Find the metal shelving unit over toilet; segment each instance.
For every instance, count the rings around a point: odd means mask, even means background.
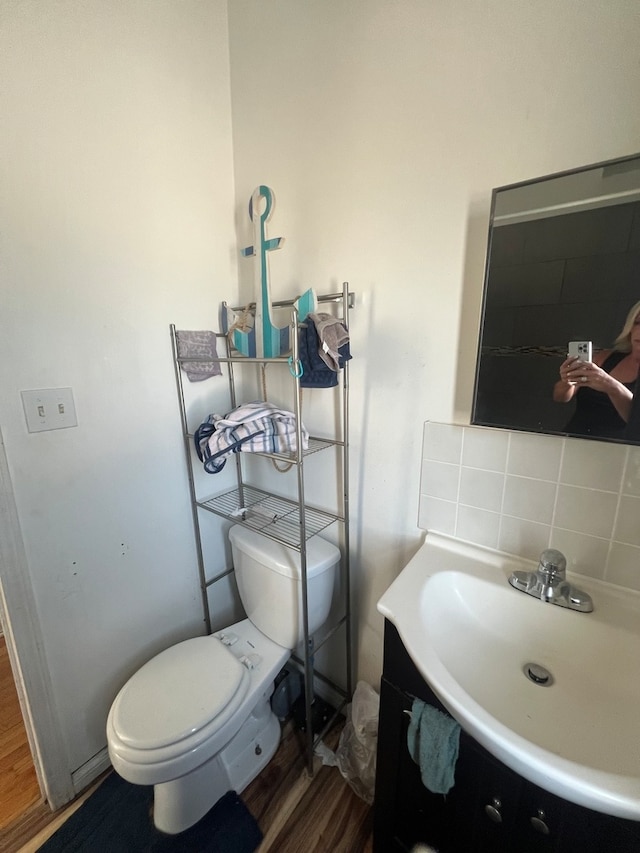
[[[175,325],[170,328],[191,498],[192,514],[205,622],[209,633],[211,629],[208,593],[210,588],[234,570],[229,569],[210,579],[206,578],[199,512],[210,512],[234,523],[239,523],[300,552],[302,586],[304,658],[291,657],[304,673],[307,765],[309,774],[313,774],[313,750],[352,696],[352,646],[350,568],[349,493],[349,396],[348,361],[341,371],[337,390],[341,390],[341,434],[333,438],[310,436],[308,449],[302,450],[301,386],[298,377],[292,376],[297,430],[296,453],[264,453],[256,454],[294,465],[297,472],[297,501],[249,484],[244,480],[241,453],[235,453],[237,487],[203,499],[197,497],[193,466],[195,460],[193,437],[188,426],[181,366],[185,363],[211,359],[183,358],[178,355]],[[307,541],[336,522],[343,526],[341,571],[344,596],[342,617],[328,630],[315,638],[309,634],[307,587]],[[342,504],[335,513],[307,504],[305,492],[304,459],[327,449],[338,447],[341,460]],[[345,633],[345,689],[315,668],[314,655],[342,627]],[[288,372],[289,357],[248,357],[232,351],[227,335],[217,334],[218,339],[224,340],[226,355],[219,358],[228,368],[230,410],[238,407],[234,366],[242,364],[282,364]],[[336,712],[316,736],[311,725],[315,678],[321,681],[342,699]],[[354,306],[354,295],[344,283],[342,292],[317,296],[319,304],[339,303],[340,319],[346,323],[349,309]],[[291,308],[292,359],[298,363],[298,318],[293,299],[272,303],[275,308]],[[239,515],[238,508],[245,510]]]

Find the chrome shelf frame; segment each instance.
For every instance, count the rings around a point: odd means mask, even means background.
[[[308,774],[313,777],[313,750],[350,700],[353,691],[352,622],[350,563],[349,486],[349,363],[345,361],[336,389],[322,389],[322,393],[337,392],[341,395],[341,433],[332,438],[310,436],[308,449],[302,450],[301,389],[299,379],[292,376],[297,435],[296,452],[251,454],[287,463],[295,470],[297,499],[286,498],[245,482],[241,452],[234,454],[238,487],[204,498],[198,498],[193,467],[195,456],[193,435],[188,426],[181,366],[190,362],[210,361],[210,358],[185,358],[178,355],[176,328],[172,323],[170,331],[188,477],[204,618],[207,632],[211,634],[211,616],[209,608],[209,589],[234,571],[229,569],[207,580],[200,524],[200,512],[205,511],[250,528],[265,536],[297,550],[300,554],[303,627],[303,655],[290,658],[304,673],[306,721],[311,721],[315,678],[325,684],[340,700],[334,714],[320,732],[314,735],[311,723],[306,726],[306,756]],[[341,524],[341,577],[344,600],[342,616],[327,631],[324,627],[314,636],[309,633],[307,573],[307,541],[335,523]],[[342,492],[339,508],[334,512],[311,506],[305,498],[304,458],[335,447],[339,451]],[[345,635],[345,686],[341,686],[318,670],[313,659],[318,650],[342,628]],[[218,341],[224,341],[226,354],[218,359],[228,370],[230,409],[237,408],[235,366],[247,364],[280,364],[289,367],[288,357],[247,357],[233,350],[226,335],[217,332]],[[316,300],[321,304],[334,303],[338,305],[338,318],[347,324],[349,310],[355,306],[355,296],[345,281],[342,292],[319,295]],[[299,322],[293,299],[272,303],[277,308],[291,307],[291,357],[297,362]]]

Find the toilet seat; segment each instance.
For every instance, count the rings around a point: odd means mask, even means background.
[[[145,759],[157,760],[161,755],[166,760],[172,752],[195,748],[228,720],[242,701],[248,689],[250,679],[247,670],[233,654],[215,637],[208,636],[190,639],[167,649],[148,662],[132,676],[116,697],[110,715],[110,726],[122,753],[136,754],[139,762],[146,763]],[[155,755],[155,759],[148,754],[144,756],[146,750]]]
[[[188,778],[207,762],[211,760],[243,732],[238,744],[251,742],[254,723],[244,725],[257,707],[267,706],[275,677],[285,664],[291,652],[263,635],[247,618],[224,629],[226,635],[236,637],[230,648],[214,636],[201,637],[186,641],[175,659],[166,653],[172,651],[173,647],[150,661],[161,686],[148,685],[154,700],[141,700],[141,719],[149,721],[150,717],[171,718],[172,713],[164,710],[165,702],[172,708],[178,702],[190,705],[192,710],[177,718],[178,724],[165,727],[154,719],[158,740],[165,746],[140,747],[140,743],[152,743],[145,730],[139,730],[140,723],[134,720],[133,710],[138,700],[131,684],[138,685],[143,696],[147,693],[136,674],[125,684],[111,706],[106,727],[109,756],[113,767],[123,778],[134,784],[160,786]],[[208,679],[216,685],[228,684],[226,688],[218,693],[212,707],[195,707],[185,700],[185,695],[191,697],[198,683]],[[227,664],[234,673],[242,672],[241,680],[229,701],[213,716],[219,697],[228,696],[233,690],[220,674],[227,671]],[[202,663],[193,667],[185,658],[193,652]],[[189,668],[190,675],[184,684],[183,667]],[[257,666],[254,660],[256,653],[261,660]],[[194,732],[178,739],[188,729]],[[129,694],[125,704],[120,696]],[[210,720],[197,728],[206,717]],[[168,665],[171,660],[177,668]]]

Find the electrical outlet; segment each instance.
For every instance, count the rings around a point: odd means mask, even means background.
[[[59,388],[55,389],[23,390],[21,393],[28,431],[32,433],[49,430],[59,429],[77,426],[77,420],[72,388]]]

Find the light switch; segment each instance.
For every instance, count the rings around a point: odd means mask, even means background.
[[[78,426],[72,389],[70,388],[25,390],[21,392],[26,421],[29,432],[37,432]]]

